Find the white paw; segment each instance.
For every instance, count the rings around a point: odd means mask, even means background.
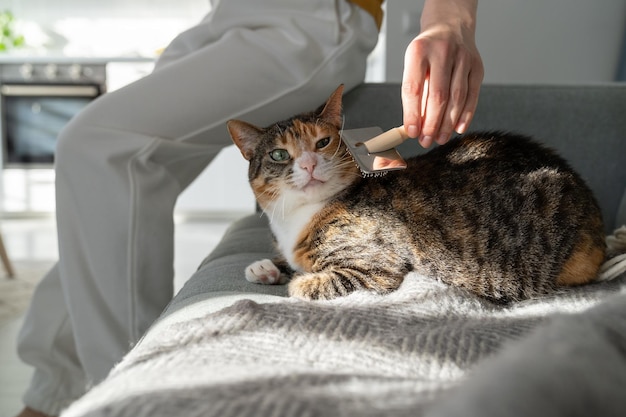
[[[281,271],[275,266],[271,260],[267,259],[263,259],[263,260],[255,262],[248,266],[245,271],[245,277],[249,282],[265,284],[281,284]]]

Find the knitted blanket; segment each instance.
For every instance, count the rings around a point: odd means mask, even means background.
[[[612,415],[626,409],[626,274],[611,281],[565,290],[555,295],[505,306],[495,305],[412,272],[398,291],[385,296],[362,292],[331,301],[307,302],[277,297],[264,301],[240,300],[215,312],[208,306],[214,299],[196,306],[192,317],[170,316],[158,323],[101,384],[97,385],[61,415],[66,417],[85,416],[222,416],[472,416]]]

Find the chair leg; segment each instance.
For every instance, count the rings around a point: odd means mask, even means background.
[[[0,235],[0,257],[3,265],[7,272],[7,274],[9,278],[13,278],[15,274],[12,265],[5,248],[2,238],[1,233]]]

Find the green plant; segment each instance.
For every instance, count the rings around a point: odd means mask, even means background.
[[[25,42],[24,36],[16,33],[14,27],[14,16],[10,11],[6,10],[1,12],[0,13],[0,52],[8,50],[12,48],[18,48],[24,46]]]

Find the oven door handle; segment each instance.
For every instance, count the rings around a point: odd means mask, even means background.
[[[88,85],[65,86],[51,85],[2,85],[0,88],[0,94],[7,96],[28,96],[65,97],[97,97],[100,93],[98,86]]]

